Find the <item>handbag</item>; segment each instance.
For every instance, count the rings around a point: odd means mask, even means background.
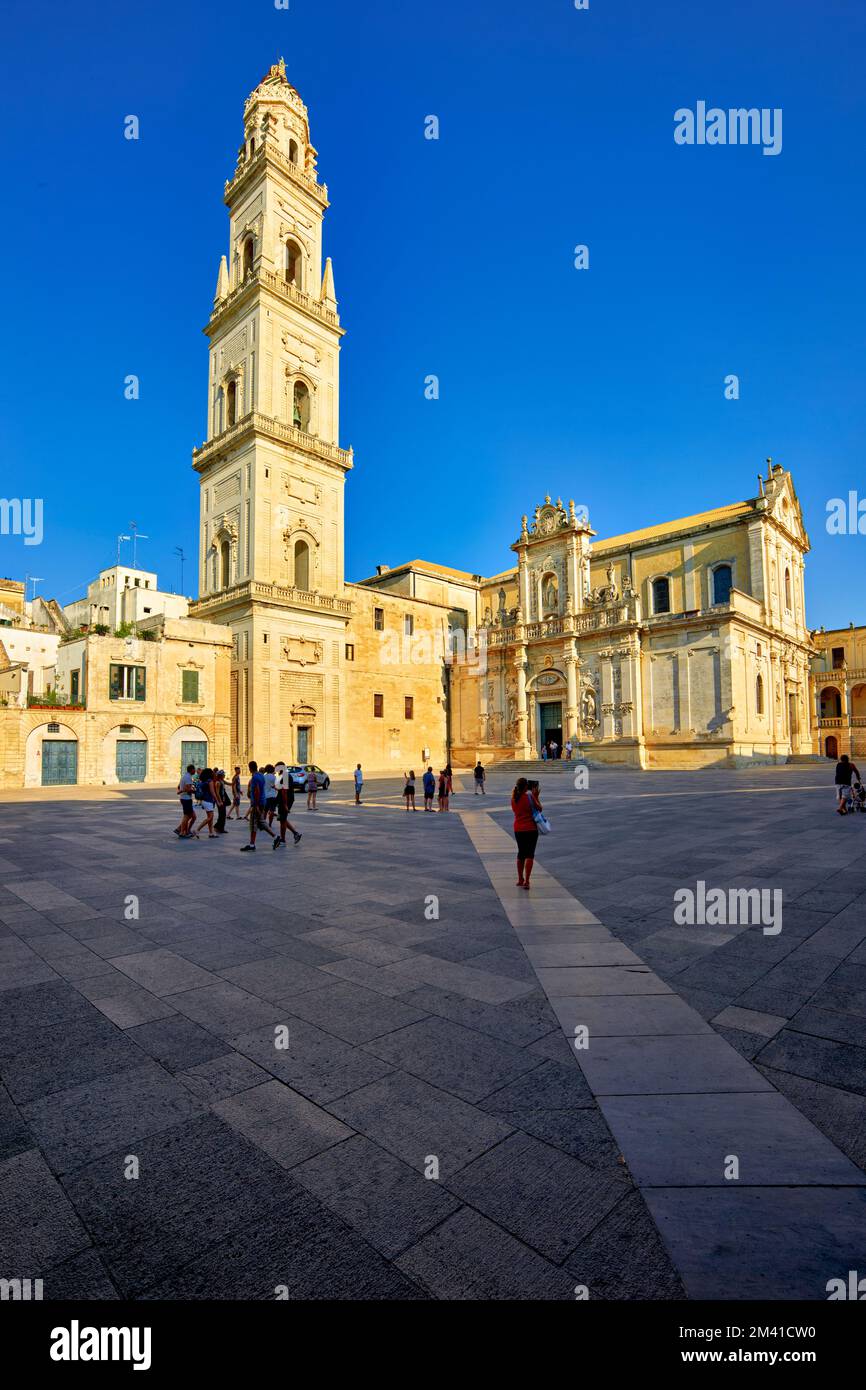
[[[535,824],[538,830],[539,834],[544,835],[551,833],[551,824],[548,818],[542,810],[535,808],[532,813]]]

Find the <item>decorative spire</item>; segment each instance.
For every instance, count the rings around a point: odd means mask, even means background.
[[[215,298],[217,302],[224,300],[227,296],[229,291],[229,280],[226,256],[222,255],[219,268]]]
[[[325,264],[321,294],[321,301],[327,307],[336,310],[337,304],[335,293],[333,270],[331,257],[327,257]]]

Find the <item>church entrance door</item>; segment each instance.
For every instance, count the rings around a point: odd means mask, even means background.
[[[557,745],[557,756],[561,756],[562,748],[562,702],[544,702],[539,707],[539,751],[543,745],[549,745],[554,741]]]

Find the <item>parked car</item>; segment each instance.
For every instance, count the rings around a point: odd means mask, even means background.
[[[307,781],[310,771],[314,771],[316,775],[317,788],[327,790],[330,785],[330,778],[321,768],[315,765],[293,765],[289,769],[295,789],[306,790]]]

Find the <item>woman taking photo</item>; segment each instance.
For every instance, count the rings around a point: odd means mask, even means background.
[[[517,780],[512,796],[511,805],[514,816],[514,831],[517,844],[517,885],[529,891],[531,875],[534,863],[535,851],[539,833],[534,817],[536,812],[542,809],[538,794],[538,783],[529,783],[522,777]]]

